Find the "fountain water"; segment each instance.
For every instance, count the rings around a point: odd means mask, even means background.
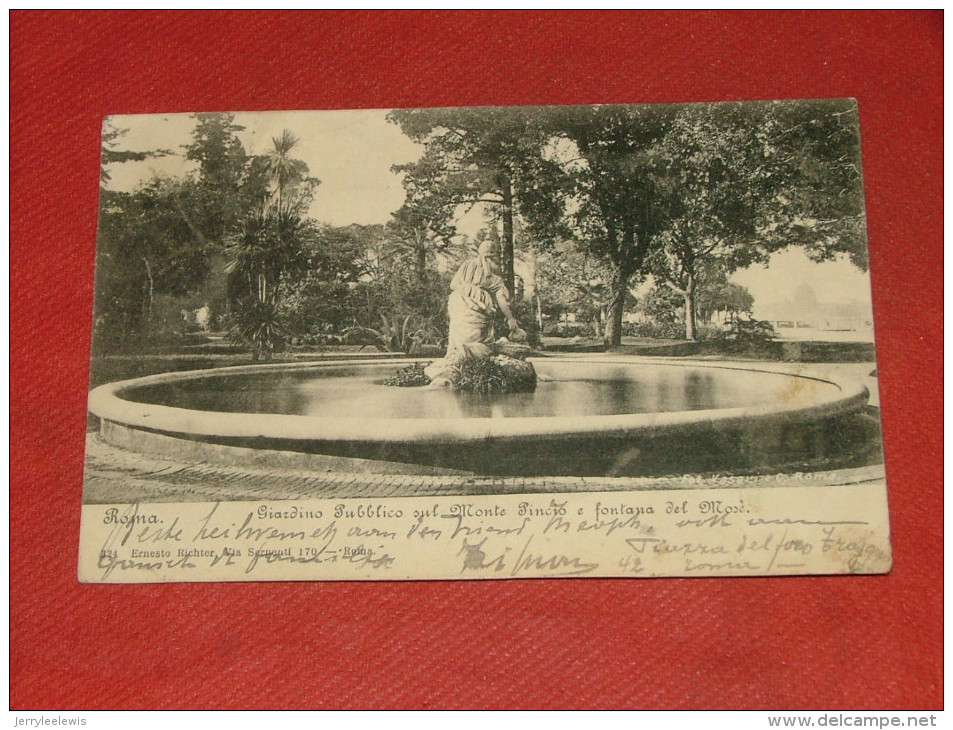
[[[534,393],[484,395],[440,389],[387,387],[378,383],[411,360],[251,366],[164,374],[100,386],[90,393],[89,410],[101,420],[102,438],[113,445],[144,452],[232,463],[271,464],[308,469],[430,474],[638,476],[712,472],[737,474],[861,465],[879,459],[875,420],[863,416],[869,397],[864,385],[801,373],[794,375],[736,366],[608,357],[594,358],[532,358],[540,382]]]

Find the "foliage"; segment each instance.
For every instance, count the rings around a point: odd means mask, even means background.
[[[245,128],[234,122],[234,115],[217,113],[193,114],[196,124],[192,134],[192,141],[186,148],[186,159],[198,163],[198,173],[191,196],[180,207],[180,212],[188,221],[198,237],[220,245],[244,212],[254,205],[261,192],[247,187],[246,168],[249,158],[236,134]]]
[[[409,200],[418,208],[426,208],[431,219],[447,227],[460,206],[487,205],[503,226],[502,265],[504,282],[511,292],[514,287],[514,240],[515,222],[519,217],[533,236],[540,240],[550,240],[561,230],[564,198],[560,187],[561,173],[559,165],[545,153],[550,136],[538,110],[516,107],[486,108],[410,109],[392,111],[389,116],[410,138],[425,145],[425,153],[418,162],[395,167],[395,171],[403,173]]]
[[[283,277],[300,274],[308,268],[307,250],[316,233],[314,224],[292,211],[276,209],[269,213],[256,210],[244,217],[226,241],[226,252],[229,256],[228,271],[240,276],[245,283],[246,293],[255,296],[261,303],[275,303],[279,297]]]
[[[404,368],[398,369],[394,375],[380,382],[384,385],[402,387],[419,387],[429,385],[431,381],[430,377],[424,372],[425,367],[430,363],[414,363]]]
[[[422,345],[436,343],[440,338],[440,334],[425,324],[421,326],[415,315],[412,313],[405,316],[395,315],[381,315],[381,324],[379,329],[366,326],[356,325],[347,329],[346,334],[349,342],[366,346],[374,347],[383,352],[399,352],[411,354]]]
[[[577,237],[610,268],[611,278],[608,284],[606,343],[612,346],[620,344],[622,318],[629,286],[633,277],[641,274],[654,239],[665,227],[670,217],[671,198],[665,195],[655,174],[658,143],[668,131],[677,112],[677,107],[661,106],[604,106],[569,108],[556,114],[559,133],[579,150],[579,162],[568,171],[570,184],[577,201],[574,227]]]
[[[531,332],[540,315],[573,314],[613,345],[620,341],[628,291],[650,274],[668,288],[646,312],[653,321],[644,327],[666,328],[680,315],[688,338],[718,311],[735,320],[752,310],[751,294],[727,280],[731,273],[788,246],[800,246],[816,261],[847,255],[859,268],[867,268],[856,107],[852,100],[695,105],[399,110],[388,118],[425,149],[419,161],[394,168],[402,177],[406,200],[386,225],[333,228],[308,219],[305,213],[319,182],[296,155],[300,140],[289,130],[281,130],[265,155],[249,156],[239,137],[243,130],[231,114],[198,114],[183,153],[195,170],[174,180],[155,176],[130,193],[108,190],[110,166],[172,153],[166,150],[134,151],[120,149],[121,130],[104,127],[95,328],[99,345],[116,346],[132,338],[168,337],[180,325],[175,312],[209,301],[211,309],[261,323],[263,335],[249,335],[268,352],[286,338],[334,338],[347,333],[387,349],[412,349],[441,341],[447,330],[446,300],[454,260],[464,249],[453,225],[462,211],[479,205],[493,219],[488,234],[502,238],[507,279],[519,320]],[[534,250],[538,312],[515,295],[512,265],[515,246]],[[732,339],[760,336],[754,325],[741,324]]]
[[[648,289],[638,301],[636,311],[643,314],[655,322],[667,324],[677,324],[679,318],[681,303],[681,298],[668,287],[655,285]]]
[[[157,303],[161,297],[178,297],[186,309],[193,305],[186,303],[209,279],[226,231],[244,207],[243,172],[247,157],[234,132],[240,130],[230,115],[197,115],[191,144],[186,147],[185,158],[198,163],[198,172],[179,178],[153,176],[130,193],[101,188],[97,250],[96,323],[97,348],[114,349],[131,337],[158,338],[169,328],[168,317],[159,313]],[[115,150],[121,131],[108,128],[104,132],[103,183],[109,183],[107,165],[173,153],[163,150],[143,153]],[[176,312],[181,308],[169,304]]]
[[[670,321],[648,321],[644,322],[624,322],[622,326],[622,331],[623,335],[633,337],[659,339],[680,339],[684,334],[682,327],[678,322]]]
[[[686,339],[696,338],[696,294],[702,264],[730,271],[767,258],[765,247],[755,245],[761,222],[760,208],[775,191],[765,181],[768,177],[761,127],[750,118],[752,107],[744,104],[689,105],[682,109],[658,147],[657,176],[670,201],[671,216],[648,259],[651,271],[684,299],[683,313]]]
[[[558,317],[566,312],[593,324],[594,334],[601,337],[609,293],[609,284],[612,279],[612,272],[605,262],[574,242],[566,241],[558,243],[551,251],[541,253],[536,259],[536,290],[540,300],[540,310],[545,317]]]
[[[862,184],[859,131],[856,100],[851,99],[771,101],[765,113],[765,133],[772,160],[770,172],[772,182],[779,192],[765,216],[766,243],[773,251],[788,246],[800,246],[815,261],[831,260],[845,253],[854,265],[864,272],[868,267],[864,201]]]
[[[771,323],[749,317],[737,317],[732,320],[728,329],[723,331],[717,338],[734,344],[739,349],[745,349],[760,348],[765,346],[776,338],[776,333]]]
[[[303,243],[306,262],[289,281],[281,297],[282,311],[291,332],[309,341],[332,341],[337,334],[342,334],[362,311],[362,278],[366,272],[364,227],[352,226],[341,228],[317,225]]]
[[[252,347],[253,359],[270,359],[273,353],[281,350],[286,341],[287,331],[275,302],[271,301],[262,301],[256,298],[249,298],[239,303],[232,315],[227,338],[236,343]]]
[[[499,356],[491,357],[483,357],[469,356],[456,361],[451,368],[450,375],[451,387],[457,391],[481,393],[485,395],[499,393],[533,392],[536,386],[536,376],[535,371],[530,364]]]
[[[696,311],[701,322],[710,322],[715,313],[719,312],[732,316],[740,314],[751,314],[754,303],[753,297],[746,288],[733,282],[729,281],[723,270],[719,268],[703,267],[695,299]]]
[[[448,330],[447,307],[450,273],[435,270],[433,260],[428,256],[426,265],[421,272],[400,250],[391,237],[391,230],[378,227],[363,227],[360,236],[365,253],[362,262],[362,275],[352,294],[354,324],[378,330],[382,319],[389,319],[398,314],[402,316],[413,315],[416,325],[427,333],[427,340],[436,342],[445,337]]]
[[[625,334],[649,337],[685,338],[684,317],[686,303],[683,295],[667,285],[656,285],[647,290],[640,298],[635,309],[650,320],[633,328],[624,328]],[[730,282],[722,269],[716,266],[702,265],[695,296],[696,306],[702,321],[709,323],[715,312],[722,312],[734,319],[740,314],[750,314],[754,299],[746,288]]]
[[[382,254],[394,263],[412,271],[418,283],[425,283],[431,268],[440,257],[445,257],[452,244],[451,236],[456,231],[434,212],[424,205],[408,202],[392,214],[392,218],[386,229]]]
[[[309,169],[306,163],[290,155],[300,140],[289,130],[285,129],[277,136],[272,138],[272,147],[262,160],[271,190],[264,210],[269,211],[273,209],[279,214],[286,212],[302,213],[310,203],[315,188],[320,184],[320,180],[309,176]]]
[[[650,270],[683,296],[686,338],[695,339],[696,295],[702,265],[731,272],[757,262],[766,263],[771,252],[790,245],[802,246],[814,260],[824,260],[846,252],[859,268],[867,268],[855,106],[850,100],[690,105],[683,107],[658,146],[657,176],[671,196],[672,219],[659,236],[649,262]]]
[[[143,336],[162,328],[154,316],[156,299],[161,295],[185,295],[205,280],[209,271],[210,251],[180,213],[181,200],[189,196],[193,185],[187,181],[154,180],[130,194],[101,190],[100,215],[96,257],[97,276],[94,307],[97,336],[105,338],[97,347],[114,348],[131,336]]]

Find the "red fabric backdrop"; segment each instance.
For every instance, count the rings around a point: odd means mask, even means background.
[[[645,13],[641,12],[354,12],[336,13],[11,13],[11,705],[13,709],[188,708],[537,708],[936,709],[942,705],[942,354],[942,12]],[[842,96],[859,99],[895,568],[883,577],[522,581],[82,586],[75,579],[82,476],[101,120],[112,113],[719,100]]]

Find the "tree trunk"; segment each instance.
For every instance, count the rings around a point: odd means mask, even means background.
[[[512,183],[509,175],[503,174],[501,178],[503,237],[502,245],[501,264],[503,277],[506,288],[511,295],[515,295],[514,283],[515,285],[514,260],[515,251],[514,242],[514,220]]]
[[[696,284],[694,276],[689,274],[687,280],[686,286],[683,294],[685,310],[685,334],[686,340],[693,341],[696,339],[695,291],[696,289]]]
[[[148,283],[147,297],[145,317],[147,322],[151,322],[154,302],[154,282],[150,266],[148,260],[143,257],[142,260],[144,264]]]
[[[621,346],[623,316],[629,275],[620,271],[614,279],[612,291],[607,306],[606,322],[604,340],[606,346],[610,348]]]
[[[609,300],[606,307],[606,317],[604,341],[608,348],[620,347],[622,335],[622,325],[626,296],[628,292],[628,282],[632,273],[641,268],[645,253],[637,244],[635,230],[630,221],[626,221],[622,233],[621,249],[614,256],[615,268]]]
[[[416,259],[415,263],[416,267],[416,277],[419,285],[423,286],[426,278],[427,251],[424,245],[420,244],[416,251]]]

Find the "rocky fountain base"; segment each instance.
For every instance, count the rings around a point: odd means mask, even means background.
[[[396,375],[381,382],[385,385],[405,387],[447,387],[455,391],[486,394],[531,393],[537,389],[537,375],[534,366],[525,360],[531,352],[530,347],[502,338],[491,345],[485,346],[487,350],[480,353],[473,352],[462,356],[450,357],[427,364],[417,363],[397,371]]]

